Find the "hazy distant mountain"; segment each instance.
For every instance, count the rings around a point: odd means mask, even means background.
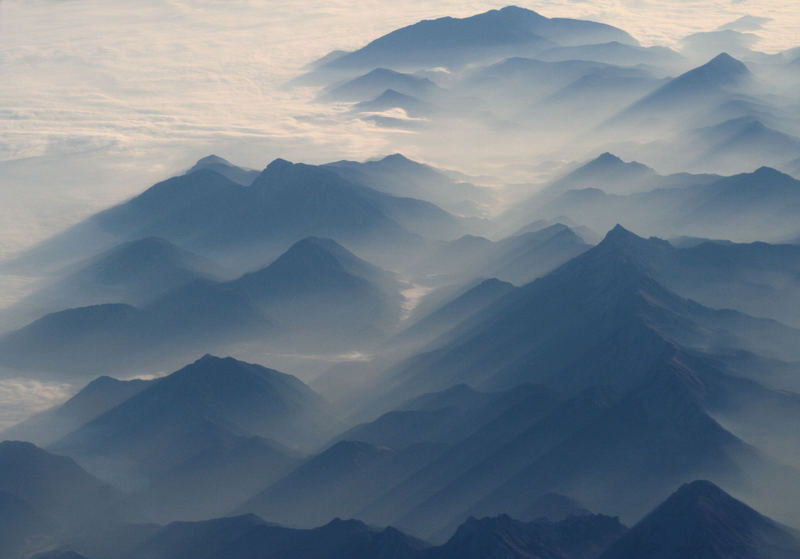
[[[417,235],[450,238],[463,234],[464,226],[459,220],[430,203],[415,199],[394,197],[350,181],[323,167],[290,163],[280,159],[272,162],[250,186],[242,186],[207,168],[159,183],[129,201],[99,213],[78,225],[36,247],[21,257],[18,265],[50,259],[61,262],[85,256],[100,247],[117,242],[155,236],[205,255],[213,254],[231,270],[252,269],[254,257],[264,260],[280,253],[291,243],[310,235],[329,237],[356,247],[386,250],[389,246],[411,251],[419,240]]]
[[[687,139],[693,146],[702,146],[699,154],[695,152],[691,164],[692,168],[701,168],[719,170],[730,172],[740,172],[764,165],[780,167],[795,158],[800,151],[800,139],[768,127],[755,117],[739,117],[708,128],[697,130]]]
[[[429,79],[399,72],[384,68],[376,68],[368,73],[346,82],[327,89],[320,97],[321,100],[330,101],[364,101],[378,97],[388,90],[407,96],[427,100],[442,93],[441,89]]]
[[[721,52],[727,52],[736,57],[747,57],[753,54],[751,47],[757,43],[759,38],[756,34],[743,32],[731,29],[721,29],[712,31],[693,33],[681,39],[682,53],[694,59],[703,59]]]
[[[681,180],[673,187],[665,187],[647,192],[628,195],[609,195],[595,188],[568,191],[556,198],[539,206],[534,215],[543,216],[565,215],[596,230],[606,230],[623,216],[626,225],[651,235],[668,236],[683,235],[744,241],[786,239],[798,230],[793,217],[800,202],[800,182],[790,176],[764,166],[754,172],[724,177],[701,175],[676,175],[670,176]],[[541,198],[533,198],[525,205],[530,208]]]
[[[514,287],[511,283],[492,278],[481,282],[420,319],[396,336],[396,343],[420,343],[434,340],[500,298],[513,291]]]
[[[430,201],[456,214],[471,215],[482,215],[481,206],[490,203],[494,197],[491,189],[474,185],[470,183],[457,180],[444,172],[431,166],[412,161],[401,154],[392,154],[382,159],[361,163],[350,161],[338,161],[324,166],[349,180],[398,197],[411,197]]]
[[[800,157],[791,161],[785,165],[785,170],[789,173],[796,178],[800,178]]]
[[[19,368],[63,371],[76,374],[145,367],[170,367],[198,352],[208,349],[223,351],[230,343],[260,341],[296,348],[313,346],[315,351],[345,342],[355,347],[368,345],[387,336],[395,326],[401,312],[400,284],[392,275],[364,261],[330,239],[308,238],[296,243],[270,265],[230,282],[195,281],[172,289],[141,308],[118,304],[109,304],[71,309],[47,315],[25,327],[0,338],[1,363]],[[342,315],[348,315],[347,323],[339,322]]]
[[[306,344],[310,340],[326,343],[357,338],[355,342],[363,344],[382,337],[393,327],[400,314],[402,301],[399,282],[391,275],[359,258],[334,241],[320,238],[307,238],[298,242],[266,268],[246,274],[231,284],[234,289],[246,295],[251,302],[259,307],[289,336],[302,338]]]
[[[208,169],[214,171],[236,183],[246,186],[250,185],[259,174],[259,171],[251,169],[245,169],[234,165],[219,156],[214,155],[210,155],[200,159],[195,165],[186,172],[187,175],[202,169]]]
[[[69,308],[107,303],[144,304],[177,287],[200,279],[209,278],[218,272],[216,266],[207,260],[177,247],[166,240],[151,237],[126,242],[74,266],[54,281],[20,301],[9,312],[29,320],[44,314]]]
[[[10,493],[0,490],[0,554],[10,559],[21,557],[32,540],[43,539],[54,531],[54,522],[43,514],[34,510],[32,506],[24,500]]]
[[[580,60],[599,62],[621,66],[633,66],[642,65],[672,68],[682,65],[685,59],[678,53],[668,48],[660,46],[645,47],[613,41],[602,44],[591,44],[562,47],[555,47],[538,54],[537,58],[546,61],[557,61]]]
[[[373,41],[361,49],[341,56],[317,68],[314,72],[321,74],[381,67],[406,68],[457,67],[467,63],[505,56],[536,53],[557,45],[573,45],[617,41],[629,44],[636,44],[635,40],[624,31],[608,25],[587,21],[545,17],[526,9],[510,6],[499,10],[494,10],[462,19],[448,17],[424,21],[396,30]]]
[[[569,228],[561,224],[556,224],[536,231],[523,233],[494,242],[480,237],[466,236],[435,248],[416,265],[417,269],[451,275],[457,278],[493,277],[518,284],[524,284],[551,271],[560,265],[588,249],[589,245]]]
[[[92,521],[99,525],[114,518],[113,504],[116,497],[109,487],[89,474],[68,457],[49,453],[28,442],[3,441],[0,445],[0,492],[12,495],[27,503],[29,509],[17,502],[16,506],[43,516],[53,520],[65,527],[76,527],[85,522]]]
[[[438,109],[434,106],[415,97],[404,94],[391,89],[388,89],[375,98],[357,103],[351,109],[352,111],[361,113],[384,112],[394,109],[402,109],[408,117],[418,118],[425,117],[433,113]]]
[[[600,559],[613,559],[654,558],[665,559],[690,557],[758,559],[787,559],[800,557],[800,542],[795,533],[767,518],[740,501],[734,499],[709,481],[696,481],[682,486],[663,503],[632,528],[606,551],[600,555]]]
[[[269,520],[286,523],[293,526],[312,527],[325,523],[336,517],[351,517],[381,494],[387,487],[391,487],[432,460],[441,450],[441,445],[429,444],[418,444],[399,450],[376,446],[365,442],[342,441],[310,459],[288,475],[252,498],[238,508],[238,512],[251,512]]]
[[[145,389],[155,381],[138,380],[122,381],[105,376],[95,379],[74,396],[59,406],[34,415],[28,419],[0,433],[0,437],[10,440],[26,440],[41,445],[47,445],[76,429],[108,410]]]
[[[752,78],[752,74],[745,64],[726,53],[721,53],[705,64],[678,76],[632,105],[611,121],[617,125],[646,123],[652,132],[659,130],[653,126],[674,127],[676,123],[680,124],[683,118],[689,118],[693,115],[700,115],[704,112],[727,101],[732,93],[746,86]]]
[[[297,456],[282,445],[305,446],[328,437],[338,422],[323,400],[295,377],[235,360],[205,357],[162,379],[63,438],[52,446],[77,458],[89,468],[118,483],[136,487],[151,487],[142,499],[156,512],[182,510],[183,515],[218,514],[283,474]],[[194,503],[194,507],[184,510],[188,503]],[[162,482],[163,490],[153,491]]]

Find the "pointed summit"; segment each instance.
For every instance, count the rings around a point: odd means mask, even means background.
[[[800,543],[795,536],[782,526],[762,515],[744,503],[735,499],[709,481],[696,481],[684,485],[601,555],[599,559],[630,559],[656,556],[662,559],[676,559],[689,557],[753,559],[770,558],[793,559],[800,558]],[[653,554],[653,550],[658,550],[657,556]]]

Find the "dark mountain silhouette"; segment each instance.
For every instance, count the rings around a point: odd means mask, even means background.
[[[637,524],[601,555],[600,559],[706,557],[710,559],[723,557],[788,559],[800,556],[800,540],[788,529],[763,516],[745,504],[733,498],[711,482],[705,481],[696,481],[682,486],[664,502]]]
[[[98,416],[145,389],[155,381],[143,380],[122,381],[106,376],[97,378],[64,403],[56,407],[34,415],[28,419],[0,433],[3,439],[30,441],[40,445],[47,445],[80,427]]]
[[[490,189],[455,179],[446,173],[434,167],[411,160],[400,154],[393,154],[379,160],[369,161],[362,163],[350,161],[340,161],[324,165],[346,179],[395,196],[416,198],[430,201],[457,214],[471,215],[475,214],[480,215],[480,207],[492,201],[493,196]]]
[[[635,40],[625,32],[607,25],[586,21],[544,17],[532,11],[513,6],[498,10],[493,10],[467,18],[457,19],[448,17],[423,21],[394,31],[373,41],[361,49],[337,58],[317,69],[319,74],[371,68],[378,66],[401,68],[435,67],[440,66],[456,67],[467,63],[517,54],[539,52],[555,45],[585,44],[612,41],[635,44]]]
[[[193,503],[193,516],[222,512],[236,504],[236,499],[253,493],[284,473],[297,457],[280,443],[295,446],[314,444],[336,427],[337,421],[321,398],[296,378],[262,367],[234,360],[206,356],[162,379],[63,438],[52,446],[73,455],[91,469],[119,483],[148,490],[143,499],[159,518],[177,509],[183,512],[188,503]]]
[[[310,530],[291,529],[267,523],[252,514],[193,523],[179,522],[169,524],[124,559],[177,559],[190,556],[197,559],[274,559],[290,557],[298,559],[416,559],[428,545],[391,528],[381,529],[372,528],[356,520],[344,520],[336,519],[324,526]]]
[[[338,516],[352,516],[377,497],[383,489],[394,485],[433,459],[441,450],[441,445],[425,444],[413,445],[399,451],[362,442],[342,441],[307,461],[287,476],[243,504],[237,511],[255,513],[269,520],[280,521],[294,526],[313,527],[329,521]]]
[[[202,169],[208,169],[214,171],[223,176],[240,185],[247,186],[251,184],[259,174],[259,171],[251,169],[245,169],[234,165],[222,158],[213,154],[202,158],[191,168],[186,173],[187,175]]]
[[[399,72],[384,68],[376,68],[368,73],[329,89],[320,96],[320,100],[331,101],[365,101],[379,96],[387,90],[391,90],[400,94],[424,100],[428,100],[437,95],[441,94],[442,90],[433,82],[429,79]]]
[[[491,518],[471,518],[462,524],[446,544],[431,551],[430,556],[442,559],[504,557],[508,558],[587,559],[592,558],[625,533],[625,528],[617,519],[600,515],[588,515],[568,518],[556,523],[545,519],[527,523],[521,522],[504,515]]]

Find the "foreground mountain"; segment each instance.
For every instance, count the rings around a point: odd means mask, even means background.
[[[284,474],[297,461],[298,453],[287,447],[306,447],[324,439],[338,421],[320,397],[296,378],[268,369],[234,360],[206,356],[160,380],[56,442],[51,447],[73,456],[90,469],[122,486],[141,492],[134,500],[154,518],[172,518],[178,514],[186,518],[199,518],[220,514]]]
[[[735,499],[708,481],[696,481],[684,485],[602,554],[600,559],[665,559],[686,557],[760,559],[787,559],[800,557],[800,541],[795,534],[788,529],[763,516],[745,504]]]

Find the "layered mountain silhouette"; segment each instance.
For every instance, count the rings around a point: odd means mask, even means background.
[[[733,414],[745,400],[784,402],[785,413],[768,428],[787,431],[779,426],[798,410],[782,396],[757,385],[699,352],[735,347],[749,347],[755,351],[768,351],[777,338],[788,348],[797,337],[796,330],[731,312],[714,311],[672,294],[653,280],[636,251],[642,239],[618,227],[597,247],[572,260],[554,272],[510,294],[467,321],[443,339],[443,344],[395,368],[389,382],[391,399],[406,397],[423,387],[434,388],[465,382],[484,387],[512,387],[524,382],[542,382],[564,398],[561,404],[541,406],[527,423],[498,418],[494,433],[504,433],[476,452],[469,437],[365,511],[381,522],[393,523],[427,537],[452,528],[469,514],[523,513],[528,504],[547,492],[560,491],[596,510],[609,510],[636,518],[647,500],[651,505],[670,484],[702,472],[741,484],[747,483],[739,474],[749,464],[761,463],[763,468],[780,468],[725,429],[707,413]],[[636,504],[619,496],[635,484]],[[751,339],[752,332],[772,330],[767,339]]]
[[[456,278],[494,277],[517,284],[524,284],[551,271],[560,265],[587,250],[590,246],[569,227],[559,223],[537,230],[518,234],[493,242],[481,237],[466,236],[434,248],[416,265],[418,269],[447,274]]]
[[[605,230],[612,226],[617,216],[624,216],[627,225],[650,234],[668,237],[682,235],[739,240],[765,239],[770,240],[782,240],[793,236],[797,228],[791,217],[798,203],[798,181],[790,176],[768,167],[762,167],[753,172],[724,177],[709,175],[675,175],[671,178],[681,181],[670,186],[638,194],[620,195],[608,194],[597,188],[570,190],[539,207],[535,216],[564,215],[595,230]]]
[[[252,267],[252,258],[266,259],[264,255],[276,256],[292,243],[307,236],[325,236],[365,249],[413,247],[419,242],[418,235],[452,238],[465,230],[459,220],[429,202],[408,198],[394,197],[348,180],[323,167],[292,163],[279,159],[274,161],[248,186],[243,186],[207,167],[157,184],[129,201],[100,213],[45,242],[19,258],[16,265],[40,263],[44,261],[63,262],[83,257],[109,244],[148,237],[158,237],[204,255],[212,255],[231,269],[242,269],[242,258],[248,257],[247,265]]]
[[[617,125],[647,123],[652,128],[656,122],[661,126],[670,126],[684,118],[702,113],[729,100],[731,95],[747,87],[752,79],[752,74],[744,63],[723,52],[705,64],[678,76],[632,105],[611,121]]]
[[[0,339],[3,363],[11,366],[71,372],[102,371],[117,363],[121,355],[130,360],[121,367],[133,368],[156,365],[171,366],[206,348],[224,349],[230,343],[271,340],[286,347],[326,347],[333,343],[367,344],[386,336],[393,328],[401,311],[400,285],[393,276],[359,258],[330,239],[308,238],[298,242],[267,267],[229,282],[199,280],[174,288],[140,308],[117,303],[70,309],[47,315]]]
[[[286,472],[299,455],[288,448],[312,445],[336,428],[337,418],[320,397],[296,378],[276,371],[234,360],[206,356],[194,363],[156,382],[57,441],[50,447],[75,457],[90,469],[122,486],[143,491],[140,504],[158,518],[176,514],[196,518],[223,512]]]
[[[74,265],[72,270],[48,285],[18,302],[15,307],[6,311],[19,320],[25,318],[29,320],[50,312],[77,307],[108,303],[145,304],[178,287],[200,280],[213,278],[219,271],[212,262],[182,249],[163,239],[150,237],[123,243],[88,260]]]

